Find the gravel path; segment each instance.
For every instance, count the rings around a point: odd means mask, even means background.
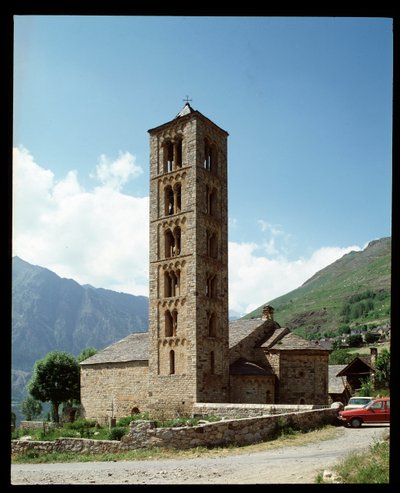
[[[172,459],[105,462],[36,464],[11,464],[11,483],[15,485],[50,484],[219,484],[288,484],[313,483],[316,475],[324,469],[330,468],[333,464],[351,452],[367,447],[390,430],[385,424],[375,426],[364,426],[358,429],[341,428],[339,436],[333,439],[300,446],[288,446],[250,454],[234,455],[218,458]]]

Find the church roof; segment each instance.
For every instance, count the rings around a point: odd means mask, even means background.
[[[261,375],[263,376],[268,375],[273,375],[272,370],[261,366],[258,364],[241,358],[230,365],[230,375]]]
[[[229,348],[233,347],[246,337],[252,333],[256,328],[263,324],[264,321],[260,319],[247,319],[245,320],[235,320],[229,322]]]
[[[192,108],[188,102],[186,102],[186,103],[182,109],[176,116],[176,118],[184,116],[191,113],[195,112],[196,111]]]
[[[291,332],[287,332],[283,337],[269,345],[268,344],[268,349],[279,350],[314,350],[327,351],[326,349],[318,345],[318,343],[313,341],[309,341],[301,337],[296,335]],[[265,342],[262,346],[265,347]]]
[[[197,110],[193,109],[187,101],[184,106],[176,116],[173,120],[170,121],[148,130],[150,134],[158,131],[169,125],[174,122],[180,118],[188,117],[190,115],[195,115],[206,121],[207,123],[211,123],[215,128],[223,132],[224,134],[229,135],[228,132],[223,129],[217,125],[211,120]]]
[[[111,345],[100,351],[94,355],[81,362],[81,365],[88,365],[104,363],[114,363],[134,361],[147,361],[149,356],[148,344],[149,342],[149,336],[148,332],[143,332],[141,333],[133,333]]]
[[[342,394],[345,390],[345,383],[343,379],[336,375],[347,365],[328,365],[328,394]]]
[[[140,333],[133,333],[100,351],[93,356],[88,358],[81,363],[81,365],[88,365],[106,363],[119,363],[133,361],[147,361],[149,358],[149,335],[147,331]],[[269,350],[320,350],[324,351],[325,349],[314,342],[306,340],[292,333],[285,328],[280,327],[276,323],[276,327],[266,333],[265,338],[259,346]],[[230,321],[229,326],[229,348],[232,348],[250,335],[259,327],[265,324],[266,321],[261,319],[249,319],[247,320],[238,320]]]

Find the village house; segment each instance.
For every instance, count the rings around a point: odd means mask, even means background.
[[[227,188],[227,132],[190,106],[188,102],[173,120],[150,130],[150,195],[149,328],[146,333],[134,333],[81,362],[81,399],[85,417],[103,421],[149,410],[152,415],[191,414],[194,403],[247,403],[328,404],[328,350],[313,342],[304,340],[279,325],[274,319],[272,307],[265,305],[261,319],[228,321],[228,227]]]

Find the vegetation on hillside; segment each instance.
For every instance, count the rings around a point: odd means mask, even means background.
[[[275,310],[275,320],[282,326],[287,327],[300,336],[310,339],[319,339],[323,337],[334,337],[358,328],[368,331],[389,322],[391,305],[391,237],[371,242],[362,252],[351,252],[317,273],[300,287],[284,295],[266,303],[272,305]],[[262,306],[248,314],[243,318],[257,318],[261,316]]]

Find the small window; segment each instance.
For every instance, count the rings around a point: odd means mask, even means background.
[[[172,374],[170,375],[175,374],[175,353],[172,349],[169,354],[169,373]]]
[[[216,337],[217,329],[217,322],[215,314],[208,314],[208,336],[211,337]]]
[[[210,372],[211,374],[215,374],[215,356],[214,351],[211,351],[210,354]]]
[[[209,231],[207,231],[207,255],[212,258],[217,258],[218,254],[217,236],[216,233],[212,233]]]

